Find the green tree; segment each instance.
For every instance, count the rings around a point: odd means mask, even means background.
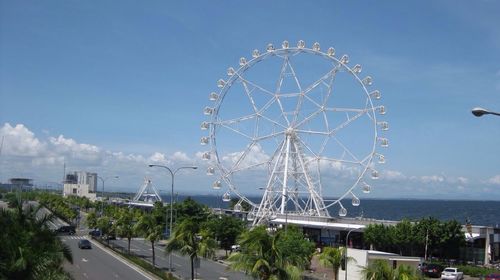
[[[346,263],[350,261],[354,261],[354,259],[350,257],[345,258],[345,247],[338,247],[340,248],[332,247],[324,247],[322,251],[319,255],[320,264],[326,267],[331,267],[333,270],[334,280],[338,278],[338,273],[343,261],[347,262]]]
[[[398,247],[400,255],[413,255],[413,248],[416,243],[415,231],[414,226],[409,220],[404,219],[394,227],[394,241],[396,246]]]
[[[301,275],[301,268],[292,264],[287,260],[288,256],[284,256],[281,249],[278,244],[278,240],[282,237],[283,232],[281,231],[269,234],[264,226],[259,226],[247,231],[243,232],[239,239],[239,243],[242,251],[231,254],[228,259],[230,263],[230,267],[235,270],[243,270],[260,279],[300,279]]]
[[[187,197],[183,202],[175,204],[174,207],[177,213],[177,219],[176,223],[181,223],[183,220],[188,219],[195,220],[200,223],[205,222],[208,217],[210,212],[207,206],[201,204],[197,202],[190,197]]]
[[[147,240],[151,243],[152,255],[152,263],[155,267],[155,249],[154,245],[156,241],[160,240],[162,233],[163,229],[162,224],[158,225],[154,217],[151,213],[145,213],[141,217],[137,223],[134,227],[134,230],[139,233]]]
[[[363,268],[362,272],[366,280],[416,280],[421,278],[411,267],[403,265],[399,266],[396,270],[392,268],[386,260],[379,260],[375,260],[366,267]]]
[[[315,250],[315,244],[312,242],[306,239],[303,233],[298,226],[291,225],[290,224],[286,230],[280,229],[280,237],[281,238],[277,239],[276,245],[280,250],[283,256],[286,256],[286,262],[298,267],[302,270],[306,269],[310,264],[311,259],[314,254]]]
[[[233,217],[224,215],[220,216],[213,215],[205,225],[204,225],[207,229],[211,236],[220,242],[220,246],[226,251],[226,256],[228,250],[230,250],[232,245],[236,244],[236,240],[239,235],[243,232],[245,226],[242,220]]]
[[[86,223],[88,227],[93,229],[96,228],[97,228],[97,216],[95,212],[96,211],[89,212],[86,218]]]
[[[191,279],[194,279],[194,262],[198,257],[199,255],[205,257],[213,257],[215,253],[215,249],[217,245],[216,241],[210,237],[207,231],[201,231],[200,223],[192,219],[184,219],[183,222],[177,225],[172,235],[167,242],[166,252],[170,253],[175,250],[179,250],[181,254],[189,256],[191,264]]]
[[[117,234],[122,238],[126,238],[128,242],[128,254],[130,254],[130,248],[131,240],[135,235],[136,234],[134,226],[135,222],[133,209],[129,208],[124,208],[120,211],[120,215],[115,224]]]
[[[66,260],[72,263],[72,255],[70,250],[55,234],[48,226],[48,222],[52,219],[52,215],[46,215],[39,218],[37,214],[39,209],[30,206],[23,208],[21,203],[13,210],[0,209],[0,244],[2,244],[0,251],[0,279],[71,279],[71,276],[63,270],[63,261]]]

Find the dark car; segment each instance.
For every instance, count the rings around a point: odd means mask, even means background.
[[[485,278],[485,280],[500,280],[500,273],[494,273],[487,275]]]
[[[443,271],[444,267],[440,265],[436,264],[428,264],[422,267],[422,269],[423,275],[434,278],[437,278],[441,277],[441,272]]]
[[[101,235],[101,234],[100,230],[96,229],[89,232],[89,234],[90,236],[95,237],[100,237]]]
[[[78,247],[81,249],[91,249],[92,247],[91,248],[91,243],[90,241],[86,239],[83,239],[78,242]]]
[[[67,234],[72,235],[76,233],[76,230],[74,226],[61,226],[55,231],[59,234]]]

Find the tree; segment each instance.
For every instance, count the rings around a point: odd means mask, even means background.
[[[86,218],[86,223],[89,228],[96,228],[97,226],[97,216],[95,212],[96,211],[89,212]]]
[[[117,220],[115,224],[117,234],[122,238],[127,238],[128,244],[128,254],[130,254],[130,249],[131,239],[135,236],[134,219],[134,214],[132,209],[128,208],[123,208],[120,212],[119,218]]]
[[[350,257],[345,258],[345,247],[338,247],[340,248],[332,247],[324,247],[322,252],[319,254],[319,258],[320,264],[326,267],[331,267],[333,270],[334,280],[338,278],[338,274],[339,270],[342,265],[342,262],[346,262],[353,261],[354,259]]]
[[[254,277],[265,280],[270,279],[300,279],[301,275],[301,268],[292,264],[282,253],[282,248],[279,247],[279,240],[285,232],[281,231],[269,234],[264,226],[259,226],[247,231],[243,232],[239,239],[239,243],[241,247],[241,252],[237,252],[230,255],[228,259],[231,264],[230,267],[235,270],[243,270],[249,273]]]
[[[48,226],[48,222],[52,219],[53,215],[46,215],[42,217],[37,217],[39,207],[35,208],[31,206],[22,208],[22,202],[13,210],[0,209],[0,244],[2,244],[0,252],[0,279],[71,279],[71,276],[63,270],[63,261],[66,260],[72,263],[72,256],[71,251],[68,246],[64,244]]]
[[[167,242],[166,252],[170,253],[175,250],[179,250],[181,254],[189,256],[191,264],[191,279],[194,279],[194,262],[198,255],[205,257],[213,257],[215,253],[215,249],[217,245],[216,241],[208,236],[208,232],[204,231],[201,231],[201,226],[195,219],[184,219],[183,222],[177,225],[171,236]]]
[[[235,244],[237,237],[241,234],[244,229],[244,223],[239,219],[229,216],[224,215],[220,216],[212,216],[209,220],[204,226],[208,231],[212,237],[219,241],[221,248],[225,249],[227,256],[227,251],[231,249],[231,246]]]
[[[188,197],[181,203],[175,204],[175,208],[177,212],[177,218],[176,222],[180,223],[186,219],[193,219],[200,223],[206,221],[210,212],[206,206],[199,203],[194,200],[190,197]]]
[[[421,278],[411,267],[403,265],[399,266],[395,271],[386,260],[381,260],[379,259],[374,261],[366,267],[363,268],[362,272],[366,280],[416,280]]]
[[[137,224],[134,226],[134,230],[142,235],[146,240],[150,241],[151,245],[152,253],[152,263],[155,267],[155,249],[154,245],[156,241],[158,241],[161,237],[163,229],[162,225],[157,225],[154,216],[150,213],[145,213],[139,220]]]
[[[305,238],[303,232],[297,226],[293,225],[289,225],[287,230],[280,229],[280,237],[277,241],[276,244],[279,249],[284,256],[286,256],[286,262],[287,262],[303,270],[309,266],[311,259],[314,254],[315,250],[315,244]]]

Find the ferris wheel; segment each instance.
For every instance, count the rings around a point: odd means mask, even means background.
[[[233,194],[240,200],[235,206],[236,211],[240,210],[243,200],[252,206],[247,218],[257,224],[271,220],[281,213],[308,216],[330,216],[330,209],[338,209],[338,216],[347,216],[346,199],[350,199],[353,206],[360,206],[359,193],[370,193],[372,181],[380,177],[375,165],[386,161],[384,155],[377,151],[377,147],[388,147],[388,140],[381,133],[388,130],[388,123],[377,119],[378,115],[384,115],[386,111],[383,105],[373,104],[381,98],[380,91],[371,89],[374,80],[369,76],[360,77],[362,67],[358,64],[349,67],[349,58],[346,54],[338,57],[332,47],[322,52],[319,42],[314,43],[309,49],[301,39],[295,47],[284,41],[278,49],[269,43],[264,51],[254,50],[250,58],[240,57],[238,68],[228,67],[227,78],[217,80],[218,91],[210,92],[209,100],[213,103],[203,109],[209,119],[201,124],[201,129],[209,133],[201,138],[201,144],[211,147],[200,156],[208,161],[207,174],[214,177],[213,189],[226,189],[222,199],[228,201]],[[247,195],[260,191],[259,201],[249,199]]]

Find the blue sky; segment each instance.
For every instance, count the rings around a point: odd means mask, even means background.
[[[309,48],[316,40],[324,49],[333,45],[339,54],[349,54],[351,66],[357,63],[363,64],[363,73],[374,77],[374,86],[382,92],[382,104],[386,106],[388,113],[390,147],[384,153],[388,162],[379,169],[382,175],[369,197],[476,199],[500,199],[500,118],[492,116],[476,118],[469,113],[472,107],[480,106],[500,111],[500,4],[495,1],[246,1],[171,1],[0,1],[0,136],[5,136],[0,160],[0,182],[12,177],[30,177],[39,182],[57,182],[61,180],[64,162],[68,171],[81,170],[95,171],[104,176],[119,175],[121,180],[105,183],[110,189],[135,191],[145,176],[150,177],[161,187],[169,183],[164,172],[146,168],[148,163],[173,165],[198,164],[201,170],[180,172],[175,183],[180,192],[211,193],[211,178],[205,177],[205,163],[199,159],[199,153],[207,149],[199,145],[200,123],[206,119],[201,110],[209,103],[207,94],[217,89],[216,80],[224,77],[228,66],[236,67],[241,56],[250,58],[252,49],[264,50],[268,42],[278,46],[286,39],[293,45],[302,38]]]

